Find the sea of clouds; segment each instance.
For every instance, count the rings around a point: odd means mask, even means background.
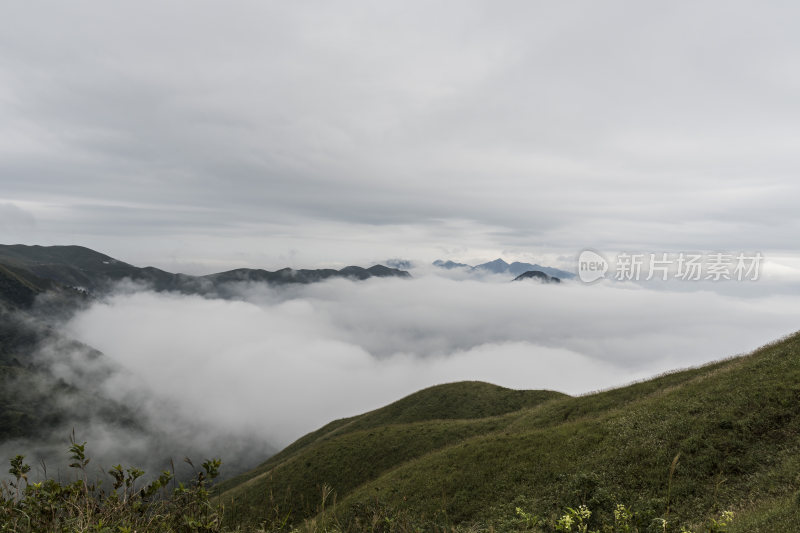
[[[308,285],[273,287],[263,284],[242,284],[226,288],[233,298],[223,299],[125,289],[78,313],[63,327],[67,335],[102,351],[117,369],[104,381],[103,394],[120,402],[134,404],[165,432],[202,427],[220,443],[254,439],[281,447],[331,420],[372,410],[430,385],[463,380],[479,380],[517,389],[550,389],[576,394],[621,385],[667,371],[701,364],[743,353],[794,331],[800,323],[800,296],[743,297],[704,290],[652,290],[638,285],[603,283],[587,286],[574,281],[552,286],[535,282],[457,279],[428,274],[409,279],[334,280]]]

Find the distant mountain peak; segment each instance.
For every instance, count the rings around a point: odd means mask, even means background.
[[[560,283],[561,281],[559,278],[551,276],[541,271],[537,270],[531,270],[523,273],[514,278],[512,281],[520,281],[528,279],[532,279],[544,283]]]
[[[492,261],[478,265],[474,268],[487,271],[498,274],[504,273],[508,272],[510,266],[507,262],[500,258],[499,258]]]
[[[440,268],[449,269],[461,268],[472,269],[475,267],[463,263],[459,263],[449,260],[447,261],[437,260],[433,262],[433,265]]]
[[[501,258],[475,266],[462,263],[457,263],[450,260],[445,261],[441,260],[434,261],[433,265],[440,268],[449,269],[462,268],[476,273],[509,274],[514,276],[518,276],[528,271],[540,271],[550,276],[562,279],[571,279],[575,277],[574,273],[555,268],[534,264],[515,261],[510,264]]]
[[[410,260],[399,258],[392,258],[385,261],[385,265],[391,268],[402,270],[408,270],[414,268],[414,262]],[[378,266],[384,266],[382,265],[375,265]]]

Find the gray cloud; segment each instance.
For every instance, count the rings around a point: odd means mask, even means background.
[[[36,223],[35,217],[29,212],[14,203],[0,203],[0,229],[11,230],[18,230],[21,228],[27,228],[34,227]]]
[[[561,4],[411,3],[395,6],[362,3],[297,5],[139,2],[108,6],[89,2],[51,3],[45,18],[39,9],[17,3],[1,8],[0,184],[6,200],[43,202],[62,207],[37,215],[38,227],[23,231],[0,228],[0,241],[79,242],[167,266],[163,251],[181,251],[188,261],[211,265],[229,254],[225,240],[235,233],[243,250],[270,249],[247,260],[272,261],[295,252],[307,263],[362,260],[402,253],[432,259],[442,247],[469,251],[544,248],[564,252],[588,245],[603,248],[721,248],[786,250],[799,222],[789,199],[798,197],[796,144],[798,117],[795,64],[799,42],[791,22],[799,15],[793,3],[753,4],[736,2],[647,6],[631,2]],[[316,250],[334,237],[337,255]],[[384,236],[415,233],[413,244]],[[324,225],[338,229],[333,236],[319,234]]]

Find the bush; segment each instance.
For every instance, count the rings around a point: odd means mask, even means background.
[[[107,471],[112,481],[111,489],[106,491],[101,488],[102,481],[89,483],[86,468],[90,461],[86,454],[86,443],[76,443],[73,438],[70,447],[71,467],[77,471],[77,480],[63,484],[49,478],[39,482],[28,482],[30,466],[24,463],[24,457],[19,455],[11,459],[9,472],[15,480],[0,484],[0,532],[22,533],[47,531],[54,532],[131,533],[138,531],[152,531],[180,533],[219,533],[222,515],[221,508],[212,504],[209,495],[209,483],[218,476],[221,461],[217,459],[206,460],[191,482],[186,484],[176,482],[172,472],[166,470],[148,484],[136,485],[146,472],[136,468],[123,468],[120,464]],[[190,459],[185,461],[194,468]]]

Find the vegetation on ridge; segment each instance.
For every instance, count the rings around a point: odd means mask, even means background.
[[[337,495],[335,515],[341,524],[367,523],[376,510],[413,517],[418,525],[459,524],[485,529],[507,529],[506,517],[515,516],[517,507],[552,524],[567,509],[585,505],[593,512],[586,524],[590,531],[614,521],[614,509],[621,504],[631,511],[637,531],[680,531],[679,526],[696,527],[730,509],[742,515],[741,524],[795,516],[794,501],[800,480],[800,335],[795,335],[746,356],[667,375],[630,386],[579,397],[552,396],[514,410],[458,419],[393,420],[389,413],[406,413],[414,404],[414,395],[406,399],[404,409],[394,405],[351,419],[337,421],[295,443],[254,471],[221,484],[221,501],[225,504],[227,524],[270,522],[280,515],[295,525],[318,514],[321,489],[327,485]],[[672,479],[668,475],[671,463],[679,453]],[[794,531],[792,527],[772,526],[771,531]],[[669,508],[668,525],[657,527]],[[461,387],[486,387],[482,384],[457,384]]]

